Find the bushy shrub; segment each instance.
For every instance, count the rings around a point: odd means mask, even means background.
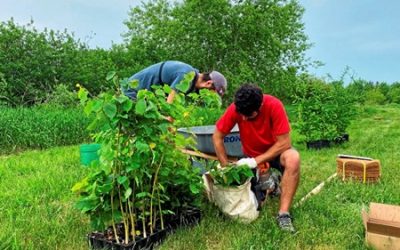
[[[346,132],[346,129],[355,115],[355,101],[354,97],[350,95],[342,85],[342,81],[337,81],[330,84],[326,83],[324,80],[308,76],[303,76],[304,83],[298,101],[298,122],[297,124],[300,134],[302,134],[307,142],[322,140],[332,140],[341,136]]]
[[[388,93],[388,96],[391,103],[396,103],[400,104],[400,85],[399,83],[391,85],[391,88]]]
[[[76,107],[79,103],[79,99],[78,101],[77,95],[74,91],[70,91],[67,86],[68,85],[62,84],[58,84],[55,88],[53,92],[49,93],[47,98],[46,103],[52,106],[65,107]]]
[[[57,85],[61,83],[65,84],[71,88],[78,83],[83,84],[95,94],[110,86],[103,85],[106,74],[109,70],[114,68],[110,55],[110,51],[102,49],[89,49],[87,45],[74,38],[74,36],[66,31],[62,32],[50,30],[39,31],[35,29],[33,21],[23,26],[16,24],[12,18],[10,21],[0,23],[0,69],[2,75],[0,78],[0,101],[12,107],[21,106],[32,106],[44,102],[50,92],[53,92]]]
[[[365,103],[368,104],[382,105],[385,104],[386,100],[386,98],[384,94],[379,90],[381,89],[375,88],[377,89],[373,89],[366,92],[365,97]]]

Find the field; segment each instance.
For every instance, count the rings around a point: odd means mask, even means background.
[[[213,206],[204,202],[203,207],[204,213],[200,225],[190,228],[181,229],[170,237],[161,245],[159,249],[368,249],[364,242],[364,230],[360,213],[362,208],[372,202],[380,202],[392,204],[400,204],[399,180],[400,172],[398,162],[400,155],[398,148],[400,141],[400,105],[395,105],[364,107],[358,117],[349,128],[350,142],[320,151],[306,150],[305,146],[297,142],[298,134],[293,133],[294,145],[300,152],[302,158],[301,173],[301,181],[294,202],[299,200],[317,185],[336,171],[335,157],[338,153],[368,156],[382,161],[382,177],[379,183],[366,185],[358,183],[344,182],[336,179],[327,184],[319,194],[309,199],[301,206],[292,210],[295,226],[299,232],[293,235],[281,232],[275,222],[279,201],[275,198],[263,209],[258,220],[251,224],[242,224],[226,218]],[[79,165],[78,146],[52,148],[44,151],[29,151],[15,155],[0,155],[0,249],[88,249],[85,236],[90,230],[88,218],[72,207],[76,198],[70,190],[74,183],[82,177],[87,170]]]

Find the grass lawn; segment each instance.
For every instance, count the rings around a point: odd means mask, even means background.
[[[339,146],[318,151],[307,149],[296,141],[296,130],[293,134],[294,145],[300,152],[302,159],[301,180],[294,202],[299,200],[317,185],[336,171],[336,155],[340,153],[367,156],[382,160],[382,180],[376,184],[365,184],[345,182],[335,179],[326,185],[319,194],[310,198],[301,206],[292,210],[298,232],[294,235],[281,232],[274,221],[280,201],[275,199],[265,206],[260,214],[260,218],[251,224],[242,224],[226,218],[213,206],[205,202],[203,217],[200,225],[191,228],[181,229],[171,236],[161,245],[159,249],[367,249],[364,243],[364,230],[360,214],[362,208],[372,202],[380,202],[392,204],[400,204],[400,170],[399,166],[400,154],[399,148],[400,140],[400,106],[393,105],[381,107],[363,107],[363,114],[349,127],[350,142]],[[44,151],[32,151],[10,156],[0,156],[0,249],[87,249],[85,234],[90,231],[88,218],[73,208],[75,198],[70,189],[74,183],[82,178],[87,170],[79,166],[78,146],[54,148]]]

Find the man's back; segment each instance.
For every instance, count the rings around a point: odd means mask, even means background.
[[[154,64],[146,68],[135,74],[129,78],[130,81],[134,80],[138,80],[138,87],[135,89],[129,89],[124,91],[126,95],[132,98],[136,98],[137,91],[144,89],[151,90],[152,85],[168,84],[171,88],[175,89],[176,85],[183,79],[184,75],[188,73],[194,71],[197,75],[198,70],[187,64],[179,61],[167,61]]]

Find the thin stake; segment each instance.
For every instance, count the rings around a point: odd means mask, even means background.
[[[332,179],[337,176],[337,173],[334,173],[324,181],[322,182],[312,190],[299,201],[293,206],[295,207],[299,207],[301,205],[309,198],[313,195],[315,195],[319,193],[322,189],[325,184],[326,183],[327,183]]]

